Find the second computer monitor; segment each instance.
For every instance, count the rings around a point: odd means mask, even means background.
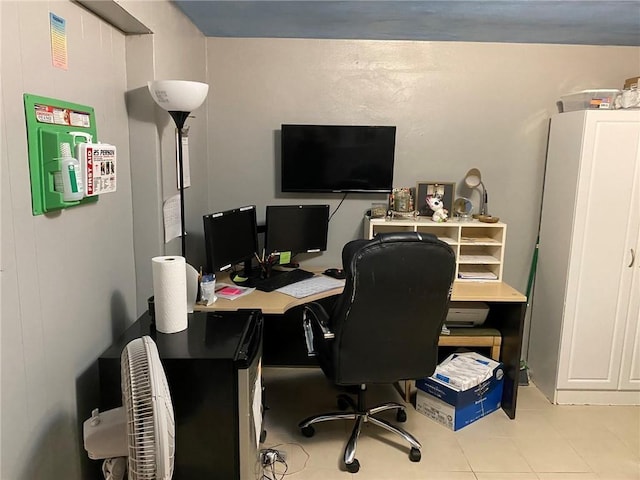
[[[265,249],[268,254],[283,252],[300,253],[325,251],[327,247],[329,212],[329,205],[278,205],[266,207],[266,220]]]

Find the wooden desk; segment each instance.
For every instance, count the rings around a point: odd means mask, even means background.
[[[216,302],[209,306],[196,305],[194,309],[198,311],[233,311],[241,309],[261,309],[264,315],[280,315],[297,306],[299,306],[335,295],[339,295],[342,291],[341,287],[300,299],[276,291],[272,292],[264,292],[256,290],[249,294],[233,300],[218,298]],[[232,284],[228,274],[223,273],[217,275],[216,282]],[[309,269],[309,271],[320,272],[324,270]]]
[[[454,282],[454,286],[451,299],[453,301],[471,301],[494,302],[526,302],[526,296],[521,293],[509,285],[503,282],[494,283],[484,282]]]
[[[500,347],[500,360],[505,366],[505,380],[503,390],[502,408],[510,418],[515,418],[521,352],[526,304],[526,296],[504,282],[455,282],[451,300],[459,302],[472,301],[481,301],[489,304],[489,313],[483,327],[498,329],[502,338]],[[196,310],[229,311],[244,309],[261,309],[266,316],[282,315],[297,307],[341,293],[343,289],[339,288],[301,299],[299,299],[277,292],[267,292],[256,291],[234,300],[219,299],[209,307],[196,306]],[[217,281],[231,283],[227,275],[219,275]],[[268,318],[265,323],[268,331]]]
[[[283,314],[294,307],[342,293],[342,288],[337,288],[322,293],[299,299],[290,296],[276,291],[272,292],[264,292],[257,290],[245,296],[232,300],[220,298],[210,306],[195,305],[195,311],[233,311],[241,309],[261,309],[264,314]],[[506,283],[460,282],[454,282],[454,286],[451,301],[511,302],[520,303],[526,302],[526,297]],[[232,284],[228,274],[218,274],[217,282]],[[318,272],[322,270],[309,270]]]

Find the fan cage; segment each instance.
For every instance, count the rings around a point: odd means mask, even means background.
[[[146,336],[130,342],[122,353],[121,362],[123,404],[126,409],[129,452],[128,459],[129,480],[169,480],[173,473],[175,453],[175,428],[172,403],[165,374],[161,364],[156,345],[150,337]]]

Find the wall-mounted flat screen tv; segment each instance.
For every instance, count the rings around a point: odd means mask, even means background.
[[[393,176],[396,126],[303,125],[283,124],[281,128],[281,192],[390,192],[393,184]]]

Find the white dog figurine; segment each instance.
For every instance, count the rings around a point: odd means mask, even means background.
[[[433,211],[432,220],[439,223],[447,221],[448,217],[448,211],[444,207],[441,197],[437,196],[433,196],[429,195],[426,199],[428,205]]]

